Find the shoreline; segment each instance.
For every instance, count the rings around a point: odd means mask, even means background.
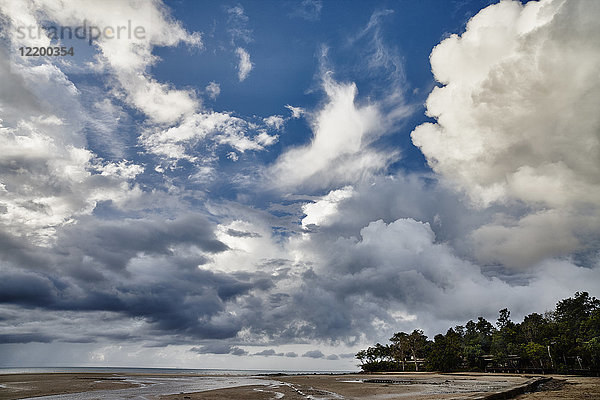
[[[313,376],[285,376],[278,379],[283,385],[263,387],[242,387],[203,392],[181,394],[161,397],[160,400],[225,400],[234,398],[240,400],[266,400],[275,399],[300,400],[310,398],[317,398],[325,400],[342,399],[408,399],[428,400],[441,399],[504,400],[508,399],[527,400],[555,400],[600,398],[600,378],[563,375],[543,376],[511,374],[459,373],[418,373],[418,378],[426,381],[437,377],[452,378],[465,377],[469,380],[477,380],[486,381],[486,377],[503,380],[513,378],[516,383],[519,378],[524,379],[520,384],[508,385],[500,390],[493,390],[480,392],[468,390],[462,393],[453,392],[443,393],[439,390],[426,392],[415,390],[411,392],[410,387],[418,388],[419,382],[410,383],[408,387],[387,383],[377,383],[361,388],[342,388],[331,381],[331,379],[362,377],[366,374],[352,374],[330,377],[322,376],[321,382]],[[387,373],[368,376],[376,380],[385,374],[386,378],[393,377],[404,383],[408,379],[415,378],[415,373]]]
[[[543,391],[521,394],[530,388],[542,376],[530,375],[471,373],[410,373],[362,374],[358,373],[297,375],[259,374],[253,376],[197,374],[133,373],[128,374],[88,372],[84,373],[0,374],[0,400],[14,400],[40,396],[52,396],[56,399],[102,398],[113,399],[124,398],[145,389],[144,397],[159,400],[222,400],[234,398],[241,400],[260,400],[275,399],[296,400],[317,397],[321,399],[365,399],[372,398],[391,399],[395,398],[428,400],[433,399],[474,399],[515,398],[520,400],[539,399],[555,399],[600,398],[600,378],[563,375],[544,376],[553,379],[540,385]],[[162,393],[154,389],[158,387],[172,392]]]

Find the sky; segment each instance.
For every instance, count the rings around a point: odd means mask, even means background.
[[[318,1],[116,1],[0,0],[0,367],[95,366],[313,370],[356,370],[355,352],[400,332],[421,329],[430,337],[481,315],[494,323],[500,309],[507,307],[516,322],[529,313],[551,310],[558,301],[582,290],[600,296],[600,1]],[[63,56],[26,56],[27,47],[64,47]]]

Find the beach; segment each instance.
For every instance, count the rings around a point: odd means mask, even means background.
[[[169,400],[221,400],[230,399],[249,400],[286,399],[290,400],[311,399],[331,400],[336,399],[415,399],[422,400],[445,399],[504,399],[513,398],[521,400],[538,399],[556,400],[573,399],[600,399],[600,378],[593,377],[557,376],[541,387],[543,391],[511,396],[508,392],[512,389],[518,388],[540,377],[517,375],[466,374],[444,374],[424,373],[415,374],[361,375],[332,375],[290,376],[276,378],[282,383],[265,387],[243,387],[164,397]],[[369,383],[364,380],[381,379],[396,380],[400,383]],[[505,392],[507,397],[492,397]]]
[[[483,399],[494,394],[515,392],[508,397],[522,400],[535,399],[600,399],[600,378],[592,377],[561,376],[543,377],[524,375],[480,374],[476,373],[460,374],[413,373],[395,374],[345,374],[279,375],[273,376],[149,374],[91,373],[55,373],[51,374],[20,374],[0,375],[0,400],[13,400],[44,396],[45,400],[102,399],[193,400],[220,400],[229,399],[252,400],[283,399],[418,399],[422,400],[437,399]],[[527,385],[544,381],[538,388],[545,391],[533,392]],[[530,392],[520,395],[515,390],[524,389]]]
[[[49,373],[45,374],[14,374],[0,375],[0,399],[16,399],[26,397],[42,396],[65,393],[73,393],[100,390],[108,390],[135,387],[138,386],[132,383],[125,382],[124,378],[115,376],[112,374],[83,374],[61,373]]]
[[[10,400],[36,398],[42,398],[46,400],[108,400],[131,399],[159,399],[163,395],[209,391],[240,386],[263,385],[275,384],[277,382],[259,377],[254,377],[246,375],[211,375],[199,374],[125,373],[44,373],[42,374],[14,374],[0,375],[0,400]]]

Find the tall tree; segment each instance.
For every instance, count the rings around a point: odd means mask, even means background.
[[[361,365],[361,369],[364,365],[364,360],[365,360],[367,356],[367,352],[365,350],[361,350],[354,356],[360,361]]]
[[[495,360],[502,365],[508,364],[509,354],[516,352],[517,348],[514,343],[517,335],[517,327],[510,319],[510,311],[506,308],[499,311],[499,317],[496,323],[498,328],[492,335],[492,339],[491,350]]]
[[[590,361],[589,349],[584,345],[586,333],[586,322],[591,317],[595,310],[600,309],[600,301],[595,298],[590,296],[587,292],[576,292],[572,298],[568,298],[558,302],[554,314],[554,319],[557,325],[557,348],[562,355],[563,361],[573,367],[577,367],[581,368],[581,356]]]
[[[394,334],[394,335],[390,340],[392,343],[392,349],[391,349],[393,356],[396,361],[401,363],[402,367],[402,371],[405,371],[406,356],[409,350],[409,345],[408,341],[409,335],[404,332],[399,332]]]
[[[415,329],[408,337],[408,343],[415,366],[415,369],[418,373],[418,357],[423,349],[424,349],[427,343],[427,336],[424,335],[422,330]]]
[[[503,308],[505,309],[500,310],[498,319],[496,323],[498,330],[502,330],[509,324],[513,322],[510,319],[510,312],[507,308]]]
[[[462,348],[462,339],[461,335],[450,328],[445,335],[439,334],[434,337],[434,342],[428,355],[428,367],[433,370],[444,371],[450,371],[458,369],[462,362],[461,350]]]

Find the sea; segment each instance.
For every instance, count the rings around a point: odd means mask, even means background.
[[[246,370],[224,369],[190,369],[168,368],[150,368],[128,367],[14,367],[10,368],[4,367],[0,367],[0,374],[29,374],[52,373],[111,373],[134,374],[170,374],[193,375],[240,375],[245,376],[279,374],[301,375],[310,374],[337,374],[358,372],[355,370]]]

